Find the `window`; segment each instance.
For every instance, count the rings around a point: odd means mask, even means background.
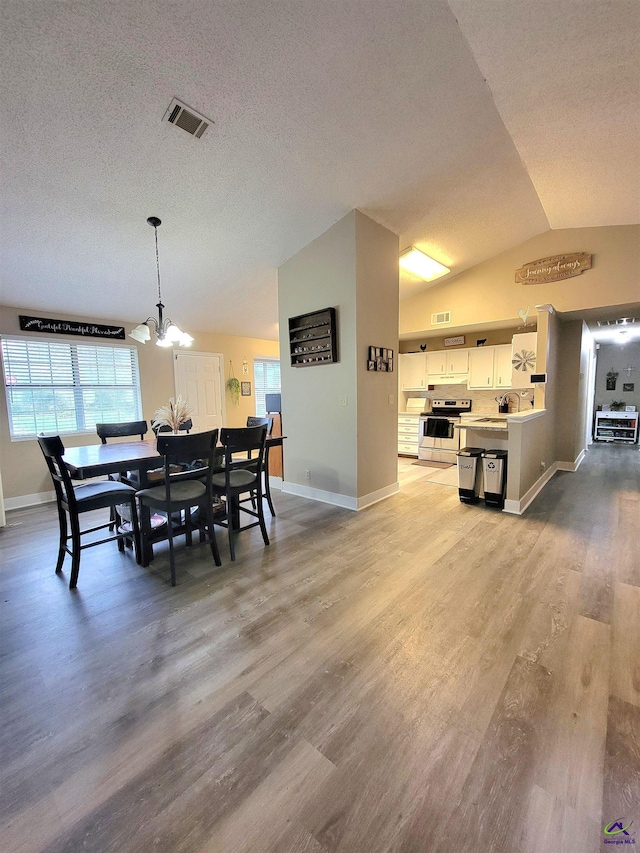
[[[140,386],[137,353],[136,348],[92,345],[21,338],[2,338],[4,376],[11,434],[12,438],[32,438],[40,433],[59,434],[95,431],[95,423],[139,420],[141,416]]]
[[[268,358],[254,358],[254,384],[256,408],[256,416],[266,416],[265,394],[269,393],[279,393],[281,389],[280,370],[280,364],[279,360]]]

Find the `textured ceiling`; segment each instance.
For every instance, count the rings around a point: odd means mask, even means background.
[[[277,337],[277,267],[356,206],[400,235],[401,248],[415,244],[459,272],[549,228],[637,222],[637,177],[630,174],[638,138],[632,118],[630,61],[634,3],[617,0],[607,4],[561,0],[554,2],[408,0],[399,5],[380,0],[181,1],[129,0],[54,3],[49,0],[5,0],[2,7],[2,155],[3,161],[2,302],[40,311],[67,312],[97,318],[145,319],[156,300],[153,234],[145,219],[154,214],[164,221],[159,233],[163,296],[170,316],[184,328],[270,338]],[[174,95],[215,121],[200,141],[161,120]],[[400,293],[408,295],[426,284],[403,273]],[[560,39],[555,27],[578,27],[584,8],[588,13],[576,36]],[[535,57],[520,64],[519,50]],[[536,31],[535,52],[526,36]],[[587,61],[597,46],[597,64]]]

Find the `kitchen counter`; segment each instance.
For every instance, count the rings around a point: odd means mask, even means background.
[[[475,415],[462,416],[460,423],[454,425],[454,429],[477,430],[485,431],[504,432],[508,431],[507,415],[479,414]]]

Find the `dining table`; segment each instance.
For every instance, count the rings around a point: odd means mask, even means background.
[[[137,471],[141,490],[149,487],[149,472],[162,467],[165,459],[157,450],[156,439],[152,440],[139,440],[86,445],[65,448],[63,459],[72,479],[81,480],[112,474],[123,474],[130,471]],[[149,507],[143,507],[140,515],[141,545],[141,560],[146,566],[153,555],[153,534]],[[266,440],[267,451],[272,447],[281,446],[287,436],[268,436]],[[269,484],[268,451],[265,455],[265,482]]]

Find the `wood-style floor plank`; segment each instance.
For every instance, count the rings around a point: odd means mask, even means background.
[[[64,851],[222,853],[419,853],[443,850],[567,853],[601,850],[603,823],[623,817],[640,825],[640,607],[637,551],[640,457],[635,447],[594,447],[577,473],[556,475],[522,518],[459,503],[455,487],[436,482],[430,469],[400,462],[401,493],[358,514],[276,492],[277,518],[267,521],[272,544],[265,548],[258,530],[240,535],[237,561],[230,562],[224,532],[219,535],[223,566],[216,568],[207,548],[177,550],[178,585],[171,589],[164,546],[147,569],[108,544],[84,553],[77,591],[68,590],[68,564],[61,579],[54,574],[57,519],[52,505],[11,512],[0,536],[0,850],[21,853]]]

